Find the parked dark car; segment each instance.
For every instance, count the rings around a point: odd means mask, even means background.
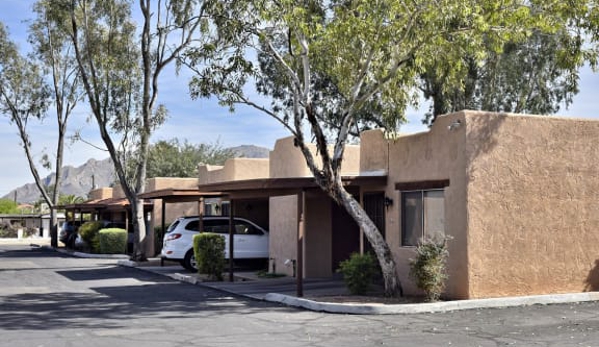
[[[78,231],[82,224],[86,223],[90,221],[66,221],[63,225],[59,234],[59,240],[64,243],[67,248],[76,249],[80,249],[85,248],[86,244],[85,243],[78,234]],[[113,228],[117,228],[126,229],[126,223],[122,222],[116,222],[104,220],[99,221],[92,221],[90,222],[98,222],[102,223],[101,229]],[[132,249],[132,244],[127,247]],[[129,239],[133,239],[130,236]],[[130,244],[133,241],[129,241]]]
[[[61,229],[60,229],[58,237],[59,237],[59,241],[63,243],[67,248],[74,248],[77,237],[77,232],[83,221],[65,221],[62,225]]]

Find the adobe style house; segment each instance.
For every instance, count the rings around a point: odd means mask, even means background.
[[[599,121],[579,119],[464,111],[439,117],[429,131],[387,139],[381,130],[363,132],[359,146],[348,146],[344,163],[344,182],[348,190],[358,198],[386,238],[398,265],[399,274],[407,294],[419,293],[408,275],[410,259],[420,238],[424,236],[438,239],[450,235],[446,298],[459,299],[589,291],[599,291]],[[348,215],[316,187],[299,150],[293,146],[293,138],[278,140],[268,160],[234,158],[221,167],[199,166],[199,191],[207,193],[220,192],[236,206],[233,212],[244,211],[249,218],[267,219],[270,233],[270,268],[290,275],[296,270],[289,265],[300,259],[298,274],[305,277],[323,277],[333,275],[339,263],[353,252],[369,249],[358,227]],[[262,201],[260,211],[238,206],[253,206],[252,201]]]

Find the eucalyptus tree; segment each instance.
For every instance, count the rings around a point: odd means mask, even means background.
[[[120,184],[131,206],[135,236],[133,260],[145,260],[147,247],[152,247],[152,240],[146,240],[146,222],[144,217],[143,202],[138,196],[144,192],[148,148],[153,131],[165,121],[166,109],[157,103],[159,87],[159,77],[164,70],[192,41],[202,22],[201,10],[195,0],[166,0],[162,1],[140,0],[141,24],[138,28],[131,12],[131,0],[58,0],[51,2],[58,8],[70,12],[71,22],[69,33],[75,52],[80,74],[91,112],[98,125],[100,134],[113,161]],[[128,175],[127,170],[131,161],[135,163],[133,172]]]
[[[442,56],[453,72],[447,80],[458,80],[466,66],[462,58],[466,54],[477,60],[484,58],[488,49],[498,50],[508,41],[518,42],[528,37],[533,30],[548,31],[562,30],[572,23],[593,26],[597,15],[592,4],[585,0],[574,0],[565,5],[560,2],[513,0],[502,1],[480,0],[427,0],[412,2],[389,0],[334,0],[330,1],[308,0],[228,0],[213,2],[209,8],[215,38],[213,42],[199,46],[187,56],[187,64],[195,68],[195,75],[190,84],[193,97],[217,97],[221,103],[233,109],[238,104],[249,105],[280,122],[293,135],[319,187],[346,209],[359,225],[373,248],[381,266],[387,295],[400,295],[402,291],[393,256],[385,240],[359,203],[342,185],[341,172],[345,148],[351,129],[372,104],[381,105],[374,116],[392,132],[403,119],[406,107],[418,104],[419,78],[438,56]],[[312,80],[315,73],[322,74],[331,80],[340,96],[338,108],[337,129],[327,136],[322,114],[328,110],[315,104],[316,87]],[[275,61],[276,77],[261,70],[260,55]],[[263,96],[256,97],[247,85],[257,82],[257,91],[272,97],[272,103],[263,104]],[[307,139],[315,138],[320,163],[308,148]]]
[[[33,158],[32,145],[28,130],[29,121],[43,119],[49,106],[50,90],[45,80],[43,71],[39,64],[21,54],[17,45],[10,39],[8,31],[4,25],[0,22],[0,67],[0,112],[9,118],[11,124],[15,125],[28,161],[30,170],[35,179],[36,186],[49,202],[50,200],[47,194]]]
[[[422,84],[421,88],[425,98],[431,100],[430,109],[423,122],[431,124],[438,115],[465,109],[505,112],[541,114],[556,114],[562,106],[568,107],[572,102],[573,97],[578,93],[579,69],[586,63],[595,69],[597,65],[595,47],[591,45],[585,45],[581,31],[570,28],[552,32],[533,31],[524,41],[507,41],[499,52],[489,49],[485,57],[477,60],[469,56],[463,56],[465,68],[458,85],[445,79],[451,72],[452,67],[444,63],[442,57],[433,62],[430,68],[421,76]]]
[[[54,183],[50,189],[43,184],[28,150],[25,151],[37,186],[43,198],[50,208],[51,218],[51,245],[57,247],[57,219],[55,207],[59,202],[65,142],[68,121],[77,103],[82,98],[79,75],[72,47],[67,34],[67,29],[71,18],[63,11],[54,11],[49,5],[49,0],[43,0],[34,4],[35,20],[31,22],[29,29],[29,40],[32,50],[28,59],[39,64],[43,69],[43,77],[49,81],[48,92],[53,104],[57,127],[56,146],[54,156]],[[52,164],[47,153],[42,158],[42,164],[47,169],[52,169]]]

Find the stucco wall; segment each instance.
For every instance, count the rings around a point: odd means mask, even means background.
[[[285,274],[289,276],[293,275],[293,268],[284,264],[287,259],[297,259],[297,196],[287,196],[271,197],[269,200],[270,207],[269,252],[271,259],[269,266],[269,271],[272,271],[272,262],[275,261],[276,272]]]
[[[198,184],[198,178],[155,177],[147,180],[146,187],[146,192],[172,188],[175,189],[196,189]],[[198,215],[198,202],[180,202],[178,203],[167,203],[165,207],[166,209],[165,221],[167,226],[176,218],[183,216]],[[154,204],[152,218],[152,227],[160,226],[162,221],[162,199],[155,199]]]
[[[465,132],[463,126],[449,130],[448,126],[459,118],[463,123],[464,113],[457,113],[439,118],[428,132],[400,136],[396,139],[386,140],[381,131],[375,130],[366,133],[361,137],[362,155],[362,163],[361,168],[362,172],[375,171],[384,165],[388,147],[389,166],[388,183],[384,193],[394,201],[393,205],[387,208],[386,221],[386,239],[397,262],[399,274],[407,294],[415,294],[419,293],[413,282],[409,277],[409,259],[415,256],[415,247],[401,247],[401,193],[395,189],[395,183],[403,183],[450,179],[450,185],[445,188],[445,232],[453,238],[448,245],[450,256],[448,263],[448,271],[449,277],[446,288],[446,296],[453,298],[468,298],[468,283],[466,242],[467,237],[466,212],[465,144]]]
[[[470,234],[468,247],[471,297],[485,297],[570,292],[599,289],[599,205],[597,201],[599,194],[599,121],[588,120],[476,113],[467,113],[466,118],[468,145],[468,209]]]
[[[374,129],[376,130],[365,131],[360,134],[360,160],[359,171],[361,175],[372,173],[386,174],[388,170],[388,156],[389,150],[388,145],[389,141],[386,139],[382,129]]]
[[[276,141],[273,151],[270,152],[270,178],[307,177],[313,176],[308,167],[305,159],[299,148],[294,146],[294,137],[287,137]],[[344,154],[341,173],[347,175],[359,173],[360,163],[360,147],[353,145],[347,145]],[[312,144],[308,144],[317,165],[321,165],[320,156],[317,155],[316,146]]]
[[[89,199],[92,200],[100,200],[105,199],[112,198],[113,194],[113,188],[106,187],[104,188],[100,188],[90,191],[89,195]]]
[[[198,168],[199,184],[205,184],[237,180],[242,180],[262,178],[267,178],[269,174],[269,160],[264,158],[232,158],[227,160],[223,166],[199,165]]]
[[[148,192],[158,190],[171,188],[182,189],[193,189],[197,188],[198,182],[198,178],[186,178],[164,177],[148,178],[145,189],[147,193]]]

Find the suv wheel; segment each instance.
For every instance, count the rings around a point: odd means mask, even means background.
[[[188,270],[193,272],[197,272],[197,263],[195,257],[195,255],[193,249],[190,249],[186,254],[182,262],[182,266]]]

